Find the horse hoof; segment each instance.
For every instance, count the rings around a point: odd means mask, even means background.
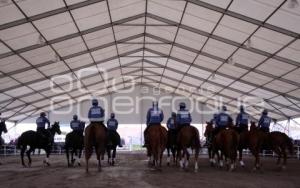
[[[80,162],[79,164],[78,162],[78,166],[81,166]]]

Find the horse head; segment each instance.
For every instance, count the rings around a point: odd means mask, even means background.
[[[212,122],[208,122],[207,120],[206,124],[207,124],[205,129],[204,136],[207,137],[211,134],[212,134],[214,128],[213,127],[213,123]]]
[[[55,121],[53,125],[51,127],[51,129],[50,127],[51,132],[56,133],[60,135],[61,133],[59,122]]]

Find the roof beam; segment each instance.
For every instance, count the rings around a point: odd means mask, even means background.
[[[289,108],[294,111],[299,112],[300,112],[300,110],[295,108],[293,108],[289,106],[284,105],[280,103],[274,102],[276,101],[270,101],[269,99],[269,102],[271,102],[276,105],[281,106],[283,108]],[[232,90],[233,91],[241,94],[242,95],[257,97],[252,94],[249,94],[243,91],[233,88],[229,87],[228,89]],[[184,72],[170,67],[166,67],[166,69],[180,74],[184,74]],[[226,86],[218,83],[216,83],[210,80],[208,80],[207,83],[217,86],[222,88]],[[205,79],[188,73],[186,75],[195,79],[202,80],[200,81],[205,81]],[[146,59],[145,62],[146,62],[153,65],[160,65],[152,61]],[[218,96],[227,96],[225,97],[229,98],[229,96],[224,95],[220,93],[219,92]],[[167,75],[163,75],[164,77],[169,78]],[[149,72],[154,73],[153,71],[147,70]],[[181,80],[176,80],[176,82],[179,82]],[[198,87],[194,85],[193,87]],[[237,100],[234,98],[233,98],[233,99]]]
[[[276,90],[275,90],[268,88],[264,87],[260,87],[261,86],[247,81],[245,80],[239,80],[239,82],[249,85],[254,87],[263,89],[267,91],[272,92],[278,95],[282,95],[284,93],[281,93]],[[209,69],[211,68],[201,66],[196,64],[193,65],[193,66],[200,69],[204,70],[208,72],[212,73],[216,70]],[[191,63],[184,60],[174,57],[171,56],[170,59],[187,65],[191,65],[189,64]],[[217,72],[218,75],[234,80],[237,78],[220,72]],[[151,49],[147,49],[147,51],[148,51],[155,54],[160,55],[166,55],[166,54],[159,52],[156,51]],[[300,101],[300,98],[286,94],[286,96],[290,98],[295,100]]]
[[[8,29],[8,28],[24,24],[29,22],[38,20],[52,16],[59,14],[76,9],[86,6],[90,5],[104,1],[105,0],[87,0],[82,2],[73,4],[74,5],[69,5],[68,7],[64,7],[56,9],[46,12],[32,16],[27,19],[26,18],[17,20],[15,21],[0,25],[0,30]]]
[[[183,24],[179,24],[178,23],[171,20],[166,19],[159,16],[155,15],[149,13],[147,16],[158,21],[160,21],[169,24],[178,24],[178,26],[183,29],[190,31],[203,36],[209,37],[218,41],[237,47],[257,54],[262,55],[267,57],[272,56],[272,54],[262,50],[256,48],[250,47],[252,48],[248,48],[244,45],[242,45],[239,43],[213,34],[203,31],[199,30]],[[273,58],[280,61],[293,65],[297,67],[300,67],[300,66],[299,62],[295,61],[282,57],[276,56],[276,54]]]
[[[214,5],[204,2],[200,0],[187,0],[187,1],[196,5],[202,7],[218,12],[226,15],[229,16],[251,23],[258,26],[264,27],[266,28],[292,37],[299,38],[300,35],[297,33],[286,29],[269,24],[259,20],[254,19],[238,13],[218,7]]]
[[[20,49],[14,50],[18,53],[23,53],[29,51],[46,46],[49,44],[50,45],[57,43],[74,38],[91,33],[102,30],[112,27],[112,25],[119,25],[128,22],[144,17],[146,15],[143,13],[141,14],[140,14],[126,18],[110,23],[90,28],[86,30],[71,34],[67,35],[54,39],[48,41],[48,44],[44,43],[40,44],[37,44],[29,46]],[[0,54],[0,59],[13,55],[15,54],[12,52],[8,52],[6,53]]]

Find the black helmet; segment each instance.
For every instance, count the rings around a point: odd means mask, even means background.
[[[264,109],[263,112],[264,115],[267,115],[268,114],[268,110],[266,109]]]
[[[45,112],[41,112],[40,115],[41,117],[45,117],[46,116]]]
[[[98,100],[97,99],[93,99],[92,101],[92,105],[95,106],[99,105],[98,104]]]
[[[152,107],[158,107],[158,102],[157,101],[153,101],[152,105],[154,106]]]
[[[78,118],[79,117],[75,114],[74,116],[73,114],[73,120],[77,120]]]
[[[115,114],[113,113],[111,113],[110,117],[113,118],[115,118]]]
[[[225,111],[227,111],[227,107],[224,105],[223,107],[222,105],[222,110]]]
[[[172,112],[171,116],[174,117],[176,117],[176,113],[174,112]]]
[[[244,106],[242,104],[240,107],[240,111],[244,112],[242,111],[244,111]]]
[[[186,104],[183,102],[182,101],[179,105],[180,109],[182,109],[186,108]]]

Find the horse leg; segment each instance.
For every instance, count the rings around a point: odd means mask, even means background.
[[[116,153],[116,147],[113,148],[112,161],[112,165],[113,167],[115,163]]]
[[[21,150],[21,154],[20,152],[22,165],[24,167],[26,167],[26,166],[24,162],[24,155],[26,148],[26,146],[20,146],[22,147]]]
[[[77,162],[78,166],[81,166],[81,158],[82,152],[82,148],[80,148],[78,152],[78,164]]]
[[[187,168],[189,164],[190,155],[188,151],[188,148],[186,148],[186,157],[185,164],[185,168]]]
[[[107,148],[108,164],[111,165],[111,150],[109,145]]]
[[[101,154],[101,150],[100,146],[97,146],[96,148],[96,152],[98,163],[98,172],[101,172],[102,168],[101,170],[101,157],[100,159],[102,152]]]
[[[48,166],[50,166],[49,158],[50,152],[50,148],[46,148],[48,149],[45,149],[46,153],[46,157],[43,162],[45,164]]]
[[[285,170],[286,169],[287,155],[285,148],[282,149],[283,159],[283,164],[281,168],[283,169],[281,170]]]
[[[30,148],[26,153],[29,161],[28,162],[28,167],[31,167],[32,159],[31,161],[31,156],[30,155],[33,150],[31,147]]]
[[[67,147],[65,147],[66,156],[67,160],[67,164],[69,168],[71,165],[70,166],[69,152],[69,148]]]
[[[200,148],[197,147],[195,150],[195,158],[194,171],[197,172],[198,172],[198,164],[199,150]]]
[[[170,166],[170,147],[167,147],[167,166]]]
[[[243,160],[243,149],[239,149],[239,160],[240,166],[244,168],[245,166],[245,164]]]

